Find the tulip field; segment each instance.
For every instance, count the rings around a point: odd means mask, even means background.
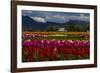
[[[90,45],[89,36],[89,32],[23,32],[22,35],[22,62],[32,62],[47,61],[53,61],[68,60],[78,60],[89,59],[90,55]]]

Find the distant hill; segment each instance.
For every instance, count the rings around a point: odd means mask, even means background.
[[[58,23],[52,22],[47,22],[45,23],[41,22],[37,22],[28,16],[22,16],[22,26],[25,27],[31,27],[35,29],[45,29],[49,26],[55,26],[58,25],[56,26],[60,25],[59,26],[63,25]]]
[[[47,30],[49,26],[55,26],[64,27],[64,26],[72,24],[73,25],[81,25],[79,26],[83,25],[87,25],[85,26],[89,25],[89,22],[80,20],[69,20],[68,22],[64,23],[48,22],[44,22],[46,23],[40,22],[38,22],[34,20],[28,16],[22,16],[22,23],[23,31],[28,31],[30,28],[34,30],[41,30],[39,31],[43,30]]]
[[[87,25],[91,24],[87,21],[77,20],[71,20],[67,22],[67,24],[71,24],[82,25]]]

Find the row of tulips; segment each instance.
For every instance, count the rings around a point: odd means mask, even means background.
[[[90,33],[88,32],[22,32],[25,34],[45,34],[50,35],[55,34],[59,34],[72,35],[80,35],[81,34],[86,35]]]
[[[43,34],[24,34],[23,32],[22,38],[24,39],[25,38],[29,38],[40,37],[47,37],[49,35]]]
[[[51,35],[45,34],[33,34],[23,33],[22,38],[24,39],[28,39],[26,38],[30,39],[36,37],[44,37],[44,38],[49,36]],[[77,37],[89,39],[89,34],[84,34],[86,35],[80,34],[71,35],[73,34],[69,35],[63,35],[67,37],[68,36],[75,36],[73,37],[77,36]],[[54,36],[53,33],[52,35]],[[55,36],[57,35],[56,33]]]
[[[22,61],[24,62],[28,62],[43,61],[49,61],[64,60],[76,60],[85,59],[89,59],[90,49],[90,45],[89,41],[84,41],[68,40],[26,40],[22,41]]]

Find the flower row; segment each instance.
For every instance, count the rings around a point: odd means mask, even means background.
[[[89,41],[83,41],[67,40],[24,40],[22,43],[22,54],[23,62],[27,62],[40,61],[48,61],[63,60],[69,60],[84,59],[88,59],[89,57],[90,49],[90,45]]]

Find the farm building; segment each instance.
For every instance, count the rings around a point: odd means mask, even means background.
[[[61,32],[68,31],[64,29],[66,28],[60,28],[57,30]]]

